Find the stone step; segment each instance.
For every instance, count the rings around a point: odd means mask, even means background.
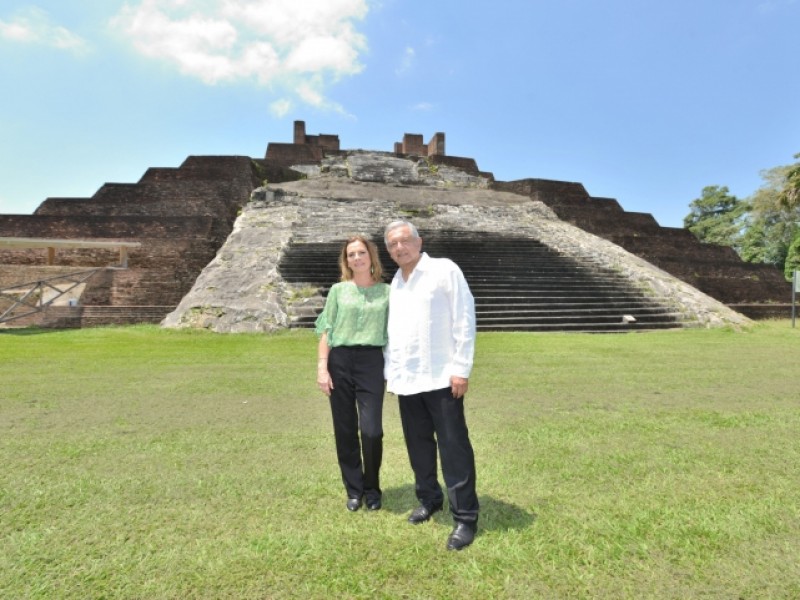
[[[634,291],[622,290],[613,287],[609,287],[589,289],[585,287],[573,288],[553,286],[549,288],[510,290],[498,290],[490,288],[471,290],[476,302],[491,303],[509,302],[524,303],[537,302],[558,303],[585,302],[629,302],[633,300],[637,300],[645,304],[652,305],[653,301]]]
[[[581,310],[595,310],[599,308],[606,312],[626,313],[645,311],[669,312],[669,308],[655,307],[650,303],[633,299],[610,301],[599,298],[580,302],[565,302],[545,301],[518,303],[498,302],[487,302],[475,301],[476,311],[537,312],[563,312]]]
[[[679,325],[672,319],[666,318],[662,320],[627,322],[620,320],[607,320],[593,319],[579,320],[573,319],[563,320],[553,319],[549,320],[527,321],[513,320],[479,321],[477,325],[477,331],[530,331],[601,332],[623,332],[671,329],[678,327],[691,327],[695,325],[691,322],[683,322]],[[313,328],[313,321],[306,321],[299,319],[291,323],[291,328]]]
[[[514,240],[487,233],[468,234],[443,231],[424,238],[424,248],[433,256],[450,258],[460,266],[475,298],[477,326],[479,330],[631,331],[682,326],[682,315],[635,288],[628,279],[615,272],[597,265],[590,259],[579,261],[561,255],[535,240]],[[312,327],[329,289],[339,278],[337,259],[341,243],[293,243],[285,250],[279,268],[284,281],[317,287],[320,295],[317,303],[294,308],[290,312],[292,327]],[[379,243],[380,256],[388,278],[394,274],[394,265]]]
[[[562,283],[553,282],[532,287],[528,286],[516,288],[510,285],[504,288],[500,288],[489,284],[469,284],[474,298],[484,298],[488,300],[495,298],[501,299],[508,298],[548,298],[568,300],[579,298],[642,298],[650,303],[639,290],[622,289],[617,285],[588,284],[580,282],[572,283],[566,282]],[[331,286],[319,286],[314,282],[307,281],[306,284],[319,288],[321,295],[326,295]]]
[[[517,268],[490,266],[483,264],[475,265],[462,263],[458,264],[468,281],[485,279],[500,283],[507,278],[516,280],[528,278],[534,281],[550,278],[556,278],[561,279],[565,277],[576,279],[591,280],[601,279],[622,282],[627,281],[618,274],[601,271],[583,267],[573,267],[565,265],[523,265]],[[285,281],[310,281],[338,279],[339,273],[338,267],[332,267],[316,264],[306,264],[282,268],[281,273]],[[395,268],[384,268],[384,273],[390,277],[394,275]]]
[[[615,324],[567,323],[539,324],[530,325],[520,324],[497,325],[486,327],[479,326],[478,331],[508,331],[531,332],[561,332],[584,333],[613,333],[644,332],[677,328],[675,322],[667,321],[662,323],[652,323],[644,326],[621,323]],[[691,327],[693,324],[683,324],[682,327]]]
[[[101,325],[115,325],[145,323],[156,324],[161,322],[168,313],[175,309],[174,305],[107,306],[89,305],[80,305],[73,307],[49,307],[42,315],[38,323],[40,326],[50,328],[96,326]]]
[[[532,310],[518,311],[476,311],[477,318],[484,326],[493,322],[553,322],[557,321],[570,322],[592,321],[613,323],[622,322],[634,323],[639,322],[651,322],[677,318],[681,315],[674,312],[666,311],[633,311],[629,314],[622,311],[610,311],[603,309],[590,310],[582,309],[574,310],[546,310],[536,311]]]

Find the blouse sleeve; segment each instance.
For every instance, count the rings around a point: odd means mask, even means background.
[[[330,343],[330,332],[336,319],[337,305],[338,285],[333,285],[330,290],[323,310],[317,318],[315,322],[315,332],[319,337],[324,333],[329,333],[328,338]]]

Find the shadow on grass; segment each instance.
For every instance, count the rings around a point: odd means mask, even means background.
[[[27,336],[49,333],[53,333],[54,329],[45,329],[34,327],[8,328],[4,327],[0,327],[0,335]]]
[[[537,515],[514,505],[485,494],[481,494],[479,489],[480,514],[479,521],[479,529],[486,531],[500,531],[519,530],[529,527],[535,522]],[[397,514],[409,514],[418,505],[413,484],[385,489],[383,495],[383,510]],[[445,503],[444,510],[432,516],[434,521],[441,524],[450,524],[452,520],[447,503]]]

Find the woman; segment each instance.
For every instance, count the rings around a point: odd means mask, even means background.
[[[364,501],[369,510],[381,509],[381,494],[379,472],[382,460],[382,411],[385,386],[383,348],[387,342],[387,328],[389,285],[381,281],[382,269],[376,244],[359,234],[347,239],[342,247],[339,258],[341,281],[331,287],[323,311],[316,320],[316,331],[320,338],[318,346],[318,386],[329,398],[332,413],[337,456],[348,499],[346,505],[348,510],[357,511]]]

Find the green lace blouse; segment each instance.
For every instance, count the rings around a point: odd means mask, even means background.
[[[316,334],[321,335],[327,332],[328,347],[363,345],[384,347],[387,342],[388,305],[390,286],[385,283],[377,283],[369,287],[360,287],[351,281],[335,283],[331,288],[327,297],[324,309],[315,322]]]

